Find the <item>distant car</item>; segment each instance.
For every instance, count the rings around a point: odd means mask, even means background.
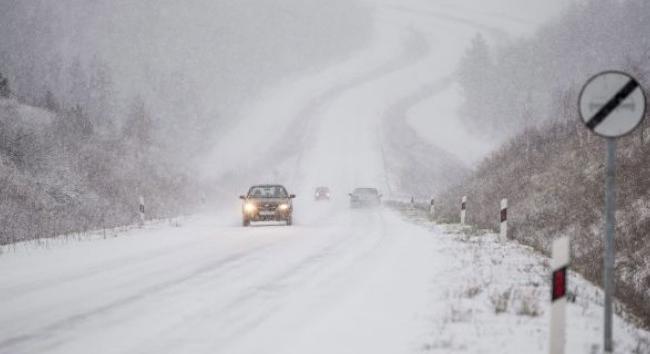
[[[239,196],[243,200],[242,207],[242,223],[244,227],[249,226],[251,221],[285,221],[287,225],[292,225],[292,215],[293,211],[292,200],[296,196],[293,194],[289,194],[283,185],[277,185],[268,184],[264,185],[255,185],[251,187],[246,195]]]
[[[317,187],[315,190],[315,195],[314,197],[316,201],[325,200],[330,200],[330,191],[328,187]]]
[[[382,196],[376,188],[365,188],[356,188],[353,192],[349,194],[350,198],[350,205],[352,208],[367,207],[373,207],[381,205],[381,196]]]

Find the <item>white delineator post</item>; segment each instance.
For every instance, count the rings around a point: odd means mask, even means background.
[[[500,242],[504,242],[507,241],[507,212],[508,202],[505,198],[501,200],[500,209]]]
[[[564,354],[565,340],[566,304],[567,282],[568,278],[567,271],[570,260],[569,237],[562,237],[554,240],[552,247],[552,257],[551,266],[552,270],[551,285],[551,302],[550,345],[550,354]]]
[[[466,220],[466,208],[467,198],[468,197],[464,196],[462,198],[461,204],[460,221],[461,225],[464,225]]]
[[[145,197],[141,196],[139,198],[139,207],[140,221],[141,225],[144,225],[145,221],[145,211],[144,198]]]
[[[432,198],[430,201],[430,206],[429,210],[431,219],[433,219],[435,215],[435,200]]]

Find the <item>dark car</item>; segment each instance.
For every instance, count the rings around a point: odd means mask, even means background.
[[[350,205],[352,208],[367,207],[373,207],[381,205],[381,196],[382,196],[376,188],[365,188],[356,188],[353,192],[349,194],[350,198]]]
[[[330,191],[328,187],[317,187],[315,190],[315,195],[314,197],[316,201],[325,200],[330,200]]]
[[[284,186],[267,184],[269,185],[256,185],[251,187],[246,195],[239,196],[243,200],[242,209],[242,222],[243,226],[249,226],[251,221],[285,221],[287,225],[292,225],[292,213],[293,211],[292,200],[296,196],[288,193]]]

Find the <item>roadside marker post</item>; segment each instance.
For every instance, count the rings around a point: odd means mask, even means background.
[[[504,198],[504,199],[501,200],[500,207],[500,242],[506,242],[507,240],[507,214],[508,200]]]
[[[551,283],[551,312],[550,335],[550,354],[564,354],[566,335],[566,301],[568,276],[567,271],[570,261],[570,243],[568,237],[562,237],[554,240],[552,247],[552,255],[551,266],[552,270]]]
[[[145,211],[144,198],[145,197],[141,196],[139,198],[139,206],[140,224],[143,225],[144,225],[145,221]]]
[[[461,225],[465,225],[466,219],[466,210],[467,196],[463,196],[461,202],[460,221]]]
[[[435,199],[432,198],[430,201],[429,214],[430,212],[430,218],[433,220],[435,216]]]
[[[605,182],[605,195],[604,258],[603,287],[605,295],[604,308],[604,350],[608,353],[613,352],[612,327],[612,300],[614,292],[614,284],[613,277],[615,257],[614,252],[616,197],[616,139],[633,131],[642,121],[645,115],[646,107],[646,99],[644,91],[636,79],[625,73],[617,71],[607,71],[596,75],[587,81],[581,92],[578,104],[580,116],[586,127],[598,135],[607,139],[607,158]]]

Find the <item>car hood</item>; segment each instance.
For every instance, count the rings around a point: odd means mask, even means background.
[[[289,203],[291,199],[287,198],[250,198],[246,199],[247,202],[251,202],[257,204],[274,204]]]

